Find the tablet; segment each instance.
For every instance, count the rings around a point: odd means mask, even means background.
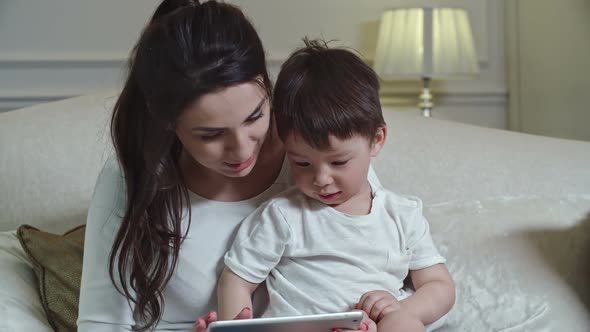
[[[357,330],[361,322],[363,315],[361,311],[352,311],[350,312],[324,314],[308,315],[287,317],[259,318],[240,320],[230,320],[213,322],[209,326],[208,332],[299,332],[303,331],[310,332],[331,332],[335,328]]]

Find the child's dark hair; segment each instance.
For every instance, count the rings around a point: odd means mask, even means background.
[[[284,141],[288,135],[295,132],[310,146],[322,149],[329,147],[329,136],[332,135],[340,139],[346,139],[358,134],[372,140],[379,128],[385,126],[379,99],[379,80],[372,68],[350,50],[336,48],[329,48],[326,42],[319,40],[310,40],[304,38],[305,47],[296,50],[282,66],[276,82],[273,100],[273,107],[279,136]]]

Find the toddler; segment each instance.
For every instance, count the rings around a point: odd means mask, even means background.
[[[242,223],[233,244],[224,257],[225,267],[218,284],[219,319],[231,319],[245,307],[252,308],[251,296],[258,285],[266,280],[270,302],[262,317],[268,317],[340,312],[355,309],[363,310],[377,325],[378,331],[424,331],[428,325],[431,330],[451,308],[455,298],[454,284],[442,257],[434,246],[419,198],[397,195],[368,180],[371,157],[377,156],[386,141],[387,128],[382,116],[378,93],[379,81],[373,70],[355,54],[345,49],[329,48],[324,42],[305,40],[307,46],[294,52],[284,64],[277,79],[273,102],[277,132],[284,144],[296,186],[264,203]],[[404,280],[409,275],[416,292],[407,292],[403,287]],[[360,329],[369,329],[365,323]]]

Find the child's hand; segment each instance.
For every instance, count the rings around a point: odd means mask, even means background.
[[[201,317],[198,318],[192,332],[206,332],[209,325],[213,322],[217,321],[217,315],[216,311],[210,311],[205,318]],[[252,313],[250,308],[244,308],[233,320],[240,319],[248,319],[252,318]]]
[[[359,331],[368,332],[377,332],[377,327],[375,322],[364,312],[363,313],[363,318],[361,322],[358,330],[336,329],[331,332],[361,332]]]
[[[361,298],[354,308],[365,311],[373,321],[378,322],[387,314],[401,309],[401,304],[390,292],[383,290],[377,290],[364,293]]]

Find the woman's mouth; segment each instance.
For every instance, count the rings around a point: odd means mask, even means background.
[[[240,163],[229,163],[225,162],[224,164],[230,168],[235,171],[239,171],[243,170],[247,168],[251,165],[254,160],[254,155],[251,156],[251,157],[244,161]]]

